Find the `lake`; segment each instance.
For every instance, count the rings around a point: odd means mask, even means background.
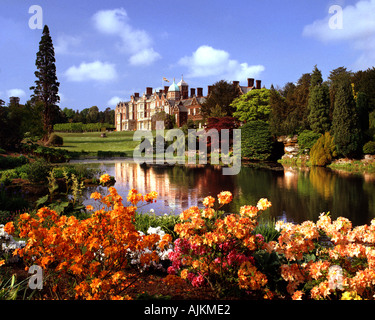
[[[311,168],[299,169],[274,165],[272,169],[249,166],[243,166],[239,174],[234,176],[228,176],[222,175],[222,168],[218,166],[142,166],[130,160],[108,160],[104,161],[86,161],[87,167],[98,168],[116,178],[115,188],[125,201],[129,189],[134,188],[143,194],[153,191],[159,192],[158,202],[140,207],[138,212],[148,212],[151,208],[158,214],[178,214],[189,207],[196,205],[203,208],[202,201],[204,197],[210,195],[214,197],[221,191],[231,191],[233,195],[233,202],[225,208],[227,212],[238,212],[242,205],[255,205],[261,197],[267,198],[272,202],[272,206],[265,215],[269,217],[299,223],[308,220],[316,221],[320,213],[330,211],[333,219],[342,216],[349,218],[354,225],[369,224],[372,218],[375,218],[375,175],[358,175],[336,172],[330,169],[317,167]],[[106,188],[100,186],[96,188],[91,187],[86,189],[84,195],[86,204],[93,204],[93,200],[89,198],[92,191],[97,191],[107,195]]]

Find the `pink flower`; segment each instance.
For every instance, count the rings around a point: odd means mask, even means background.
[[[205,281],[203,276],[200,273],[199,275],[195,277],[192,281],[192,285],[196,287],[200,287],[203,286],[204,282]]]
[[[175,275],[177,271],[173,266],[169,266],[167,270],[168,274]]]

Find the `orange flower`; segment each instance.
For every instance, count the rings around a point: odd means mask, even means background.
[[[98,200],[102,198],[101,194],[99,192],[95,192],[91,194],[90,198],[93,198],[94,200]]]
[[[93,206],[91,205],[87,205],[86,208],[87,211],[91,211],[94,210]]]
[[[215,198],[211,197],[212,196],[209,196],[205,197],[203,201],[203,205],[206,207],[212,207],[214,206]]]
[[[154,191],[153,191],[149,193],[144,196],[144,201],[152,203],[153,203],[155,199],[155,202],[157,197],[158,197],[158,193]]]
[[[185,270],[182,270],[180,275],[182,279],[187,279],[187,278],[189,271],[188,269],[183,269]]]
[[[8,222],[4,227],[4,231],[10,235],[14,233],[15,232],[15,228],[13,222]]]
[[[5,260],[0,260],[0,267],[3,265],[5,265]]]
[[[304,291],[299,290],[297,291],[295,291],[292,297],[293,300],[302,300],[302,297],[304,293],[302,292]]]
[[[232,193],[228,191],[222,191],[221,193],[217,195],[218,199],[218,202],[223,205],[231,202],[233,198]]]
[[[240,215],[243,216],[247,216],[251,218],[255,218],[256,217],[258,212],[258,208],[254,206],[245,205],[240,208]]]
[[[135,189],[131,189],[128,194],[127,201],[131,202],[134,205],[138,203],[138,202],[143,200],[143,196]]]
[[[202,217],[206,218],[211,219],[213,218],[215,214],[215,210],[211,208],[207,208],[203,209],[202,213]]]
[[[104,184],[110,181],[111,179],[110,175],[108,174],[103,174],[100,178],[100,183]]]

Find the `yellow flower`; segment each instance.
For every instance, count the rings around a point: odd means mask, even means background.
[[[258,210],[262,210],[262,211],[267,209],[268,208],[272,206],[270,205],[272,205],[270,201],[267,200],[269,199],[263,198],[258,201],[257,206]]]
[[[358,292],[352,291],[353,292],[347,291],[345,291],[342,295],[341,300],[362,300],[362,298],[356,293]]]

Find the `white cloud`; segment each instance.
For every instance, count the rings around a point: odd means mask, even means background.
[[[160,54],[154,51],[152,47],[152,40],[150,36],[146,31],[137,29],[130,25],[127,13],[124,8],[118,8],[120,9],[98,11],[92,18],[96,29],[101,33],[120,37],[120,41],[115,45],[121,53],[131,54],[129,61],[131,65],[148,65],[161,58]]]
[[[180,65],[188,67],[190,73],[187,77],[197,77],[220,76],[229,79],[241,81],[252,76],[254,78],[259,77],[260,73],[266,69],[261,65],[248,65],[248,63],[240,63],[236,60],[230,59],[230,54],[224,50],[216,49],[206,45],[202,45],[190,56],[185,56],[178,61]]]
[[[342,12],[343,24],[341,29],[334,29],[330,28],[330,19],[334,19],[337,13],[329,14],[327,11],[327,15],[324,19],[317,20],[310,24],[305,26],[303,32],[303,36],[312,37],[326,43],[346,42],[350,44],[352,48],[359,51],[360,55],[356,63],[358,67],[368,67],[375,64],[375,0],[363,0],[357,2],[354,6],[350,5],[343,8]]]
[[[103,82],[113,80],[117,78],[117,73],[114,64],[98,61],[90,63],[82,62],[79,67],[73,66],[68,69],[65,73],[65,75],[69,81],[78,82],[89,81],[87,80],[101,81]]]
[[[130,64],[135,66],[142,65],[149,65],[161,58],[160,54],[156,52],[155,52],[153,48],[149,48],[141,51],[140,52],[133,55],[129,58],[129,62]]]
[[[112,107],[116,106],[119,102],[124,101],[126,100],[117,96],[115,96],[111,98],[107,103],[108,106],[112,106]]]
[[[7,90],[7,94],[8,98],[11,97],[18,97],[20,98],[26,96],[26,94],[24,90],[20,89],[9,89],[11,90]]]
[[[66,35],[59,35],[61,36],[57,37],[55,46],[54,46],[56,55],[57,54],[70,54],[72,53],[71,49],[77,46],[81,43],[81,39],[78,37]]]

